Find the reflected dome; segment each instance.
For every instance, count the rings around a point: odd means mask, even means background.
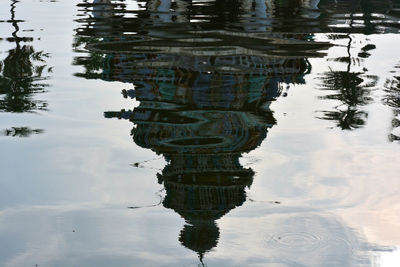
[[[88,78],[100,78],[107,81],[118,81],[133,85],[134,89],[124,89],[121,94],[124,98],[137,100],[140,104],[132,110],[106,111],[104,117],[130,120],[134,125],[130,133],[137,146],[149,149],[164,157],[167,164],[157,175],[158,182],[164,186],[166,195],[162,203],[165,208],[171,209],[186,220],[178,238],[183,246],[196,252],[202,261],[203,256],[217,246],[220,234],[217,221],[236,207],[242,206],[246,199],[246,191],[253,183],[254,171],[241,165],[240,160],[243,154],[254,150],[266,139],[268,131],[277,123],[269,107],[270,103],[280,97],[290,84],[304,84],[304,77],[312,68],[306,56],[320,56],[329,44],[322,42],[314,42],[312,34],[268,33],[267,29],[277,26],[273,13],[286,8],[300,9],[302,14],[315,14],[316,1],[298,1],[289,7],[283,6],[277,2],[249,1],[213,1],[198,3],[187,1],[146,1],[135,13],[136,17],[124,17],[124,2],[101,1],[93,6],[83,4],[79,6],[93,12],[93,21],[82,20],[79,27],[76,48],[84,44],[93,57],[76,57],[75,64],[85,66],[86,71],[76,75]],[[264,10],[258,8],[264,5]]]

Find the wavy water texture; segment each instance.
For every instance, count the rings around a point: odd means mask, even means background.
[[[180,215],[187,222],[179,234],[179,240],[183,246],[197,252],[202,263],[204,255],[217,247],[220,235],[216,221],[233,209],[244,204],[247,198],[246,189],[252,185],[255,172],[250,168],[243,167],[239,161],[243,154],[256,149],[267,137],[267,133],[277,122],[270,108],[271,102],[287,95],[288,86],[305,84],[305,77],[313,70],[309,59],[324,57],[329,48],[336,45],[347,48],[348,55],[327,59],[345,65],[345,70],[331,69],[318,77],[321,92],[327,92],[320,99],[340,102],[333,110],[318,111],[318,118],[331,121],[342,130],[352,130],[365,126],[368,115],[362,108],[372,102],[370,95],[379,78],[368,74],[366,68],[359,70],[376,46],[367,42],[354,54],[352,34],[398,33],[400,29],[399,18],[400,1],[227,1],[197,1],[169,0],[139,1],[133,9],[126,1],[85,1],[78,5],[80,13],[74,46],[76,52],[81,54],[74,59],[74,64],[84,67],[84,71],[74,75],[84,78],[123,82],[132,85],[135,89],[123,89],[123,98],[139,100],[139,105],[132,110],[106,111],[104,117],[130,120],[134,125],[131,135],[135,143],[164,157],[168,164],[157,175],[158,182],[164,185],[166,195],[162,204]],[[302,259],[285,262],[293,251],[307,253],[318,250],[321,256],[313,262],[329,260],[329,266],[366,265],[370,261],[361,251],[371,249],[367,244],[335,219],[310,215],[310,218],[297,217],[279,218],[289,227],[281,227],[282,232],[268,237],[267,246],[278,255],[283,255],[278,261],[293,266],[306,262]],[[300,227],[297,220],[303,220],[310,226]],[[335,257],[339,250],[342,258]],[[327,226],[332,232],[326,231]]]

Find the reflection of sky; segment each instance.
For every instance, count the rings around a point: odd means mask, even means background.
[[[133,168],[131,163],[157,158],[153,152],[137,147],[129,137],[132,123],[103,119],[103,111],[123,108],[132,109],[132,101],[122,99],[120,92],[127,85],[98,81],[87,81],[71,76],[79,67],[71,67],[72,15],[76,9],[73,3],[63,1],[54,3],[44,2],[36,5],[44,8],[32,15],[28,2],[19,4],[21,18],[29,18],[25,24],[35,29],[31,36],[43,36],[41,40],[35,40],[35,46],[51,54],[50,65],[55,66],[50,92],[42,96],[49,101],[49,112],[38,115],[0,114],[0,130],[17,125],[46,129],[45,133],[23,140],[0,136],[0,245],[0,265],[19,266],[75,266],[120,266],[195,265],[197,260],[192,252],[179,245],[178,236],[184,222],[177,214],[160,206],[155,208],[128,210],[127,206],[156,204],[159,200],[156,192],[162,188],[156,181],[156,174],[166,163],[162,160],[155,160],[145,164],[145,168]],[[366,258],[363,253],[371,248],[385,249],[400,245],[399,227],[400,217],[398,172],[399,147],[385,142],[392,112],[379,102],[379,91],[372,93],[376,101],[368,107],[370,116],[366,127],[353,133],[329,129],[330,123],[314,119],[314,111],[327,104],[315,98],[320,94],[312,86],[317,83],[310,74],[306,85],[290,88],[289,98],[282,98],[271,106],[279,123],[270,131],[261,148],[246,155],[243,161],[257,172],[248,196],[257,202],[247,202],[218,221],[221,235],[217,248],[204,259],[210,266],[237,265],[285,266],[310,266],[310,260],[317,266],[329,266],[323,263],[329,260],[339,266],[357,265]],[[395,35],[369,37],[378,46],[366,63],[370,73],[385,77],[400,57],[385,45],[386,40],[400,42]],[[274,243],[279,234],[286,238],[288,233],[306,233],[297,238],[288,236],[301,243],[311,240],[299,254],[290,246]],[[392,263],[398,260],[398,251],[393,253],[383,251],[381,260],[382,266],[399,266]],[[327,67],[325,61],[313,59],[314,74]],[[61,13],[46,12],[45,7],[67,10]],[[45,22],[54,20],[64,27],[49,27]],[[0,41],[1,52],[9,45],[6,41]],[[282,205],[273,205],[268,201],[280,201]],[[385,81],[381,78],[378,89]],[[324,246],[315,248],[316,243]]]
[[[6,249],[0,255],[15,255],[7,260],[8,266],[20,266],[25,263],[30,262],[53,266],[108,266],[112,265],[123,266],[139,265],[144,266],[170,266],[195,263],[190,251],[176,245],[181,223],[176,215],[161,207],[145,210],[127,211],[117,207],[103,208],[96,206],[84,206],[77,208],[67,206],[21,208],[3,211],[2,216],[8,223],[7,234],[2,234],[2,239],[10,240]],[[366,244],[358,238],[351,229],[345,227],[333,216],[322,213],[306,211],[298,212],[271,207],[267,208],[263,205],[252,205],[237,209],[233,215],[220,221],[220,226],[223,230],[220,241],[221,247],[209,253],[206,262],[213,266],[244,266],[277,266],[309,266],[311,261],[315,266],[353,266],[368,261]],[[24,221],[29,216],[29,225]],[[247,224],[252,227],[242,227]]]

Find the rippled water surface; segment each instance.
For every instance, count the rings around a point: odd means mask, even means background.
[[[195,1],[179,0],[120,1],[108,0],[1,0],[0,8],[0,266],[335,266],[400,267],[400,0],[199,0]]]

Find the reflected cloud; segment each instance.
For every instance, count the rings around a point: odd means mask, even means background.
[[[370,251],[383,249],[368,243],[356,232],[345,224],[337,217],[331,214],[320,211],[320,212],[293,212],[286,213],[274,212],[266,215],[262,223],[268,221],[268,224],[257,224],[253,226],[259,230],[255,235],[264,235],[264,244],[257,244],[263,247],[259,252],[267,254],[267,258],[266,263],[279,266],[371,266],[372,263],[371,258]],[[248,237],[254,239],[254,235],[247,232],[250,236]]]

